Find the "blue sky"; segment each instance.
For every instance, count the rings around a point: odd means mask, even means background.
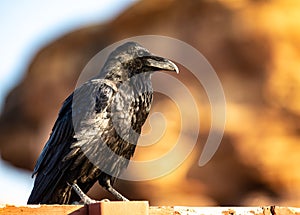
[[[58,37],[72,30],[88,24],[96,23],[110,19],[119,13],[135,1],[131,0],[53,0],[49,1],[29,0],[24,1],[12,0],[2,0],[0,4],[0,24],[1,28],[0,41],[0,54],[1,58],[0,69],[0,111],[3,104],[3,99],[7,93],[23,76],[24,71],[34,54],[44,45]]]
[[[49,42],[59,37],[68,32],[89,24],[97,23],[111,19],[135,2],[135,0],[53,0],[49,1],[31,0],[22,1],[16,0],[2,0],[0,4],[0,24],[1,28],[0,41],[0,112],[3,106],[3,102],[6,95],[22,78],[30,61],[37,51]],[[32,187],[33,180],[31,179],[30,172],[14,168],[0,159],[0,204],[10,203],[11,204],[26,204],[27,199]]]

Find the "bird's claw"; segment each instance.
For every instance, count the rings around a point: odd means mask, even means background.
[[[110,200],[108,199],[103,199],[99,202],[110,202]]]
[[[89,204],[98,203],[104,201],[108,201],[110,200],[106,199],[100,201],[92,199],[84,193],[76,183],[73,183],[75,184],[71,185],[72,188],[77,194],[81,199],[84,204]]]

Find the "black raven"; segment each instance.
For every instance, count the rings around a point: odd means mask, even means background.
[[[33,174],[36,176],[33,189],[27,203],[32,204],[70,204],[81,199],[80,194],[86,193],[96,181],[105,189],[111,193],[119,200],[128,200],[112,187],[116,179],[128,165],[130,159],[134,153],[141,129],[149,113],[152,101],[153,91],[150,78],[153,72],[162,70],[179,72],[177,66],[169,60],[152,54],[142,46],[134,42],[127,42],[114,50],[109,56],[100,72],[104,78],[96,77],[85,83],[71,94],[64,102],[49,138],[36,164]]]

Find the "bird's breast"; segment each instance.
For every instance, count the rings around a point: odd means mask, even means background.
[[[132,119],[132,126],[135,131],[140,133],[142,127],[146,120],[151,108],[152,101],[153,95],[152,97],[152,92],[147,92],[138,96],[133,106],[133,111],[134,113]]]

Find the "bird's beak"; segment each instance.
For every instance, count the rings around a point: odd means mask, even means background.
[[[166,71],[173,71],[177,73],[178,75],[179,71],[179,70],[175,63],[165,58],[160,57],[156,56],[146,56],[142,58],[145,66],[152,68],[153,71],[165,70]]]

